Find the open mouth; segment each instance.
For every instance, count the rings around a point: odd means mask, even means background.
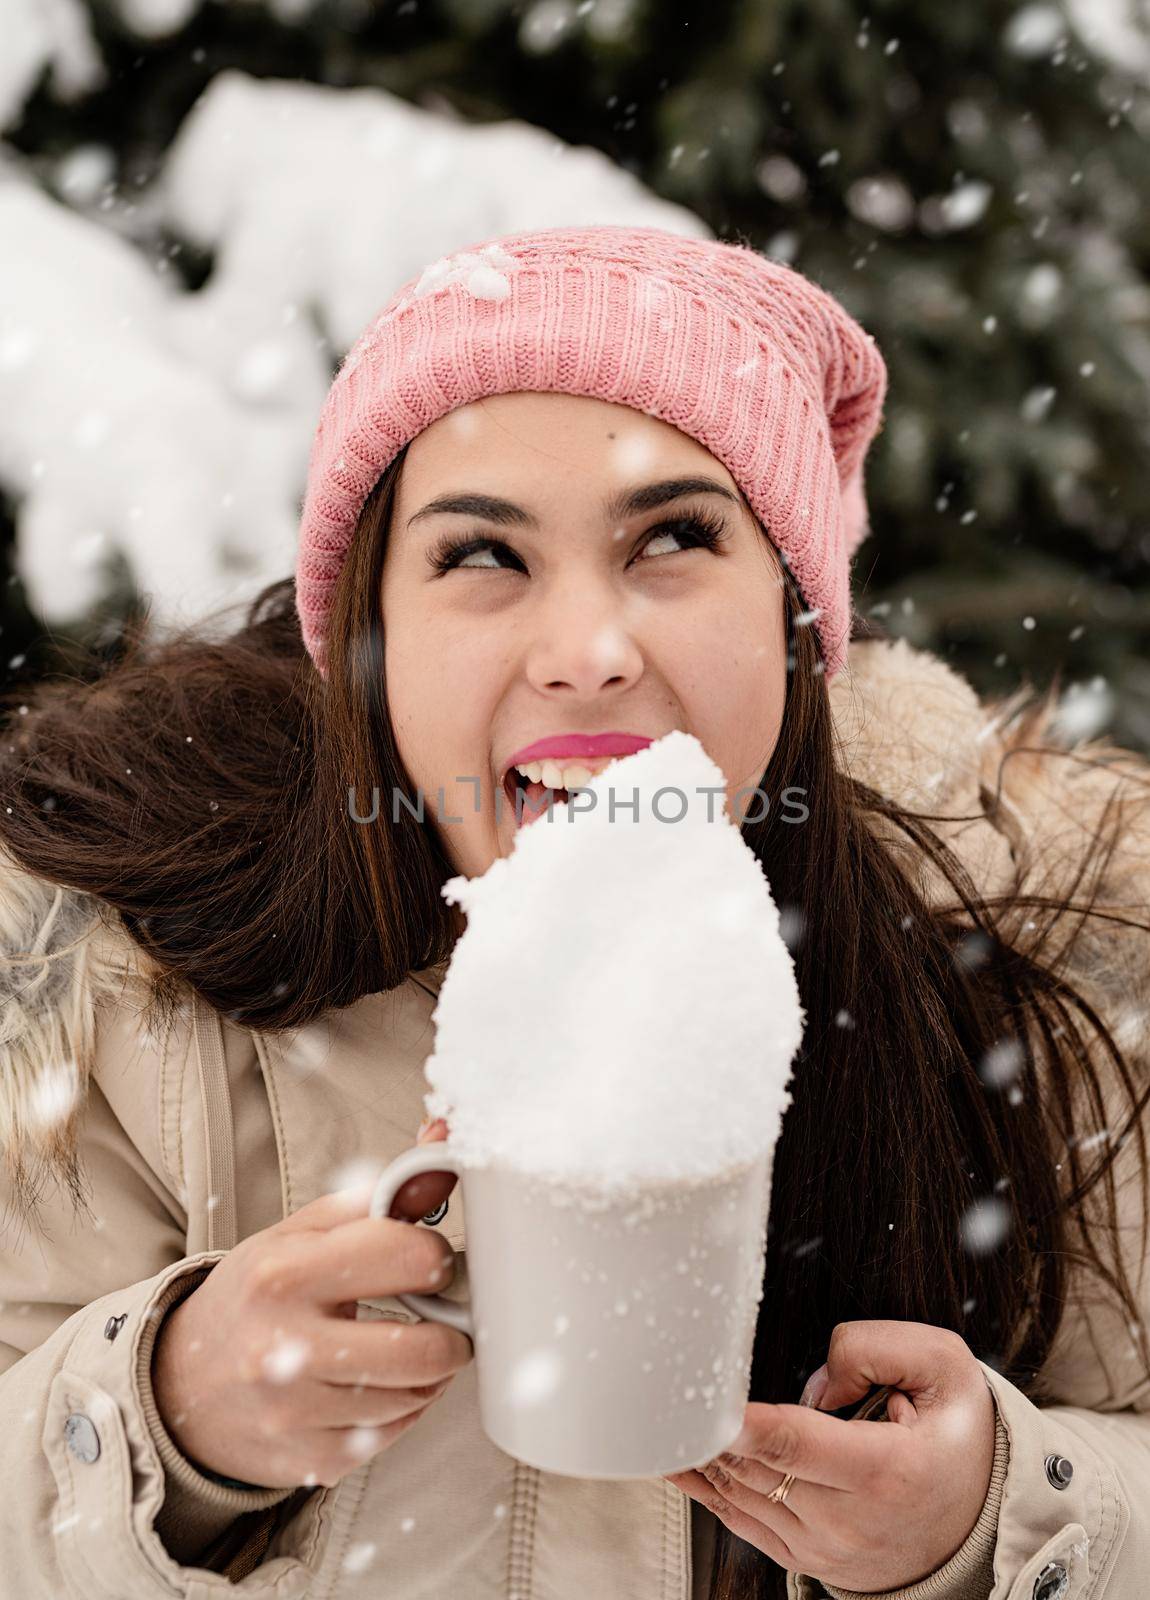
[[[572,793],[579,793],[616,764],[618,755],[588,757],[565,757],[557,759],[532,759],[510,766],[503,779],[503,791],[517,828],[534,821],[559,803],[567,804]],[[569,779],[569,785],[551,785],[543,780],[548,777]]]
[[[503,786],[516,827],[525,826],[547,811],[549,803],[553,805],[561,801],[565,802],[570,798],[567,788],[552,789],[540,782],[532,782],[514,766],[506,775]]]

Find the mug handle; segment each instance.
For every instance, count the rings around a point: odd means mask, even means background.
[[[409,1149],[394,1159],[377,1180],[368,1214],[374,1218],[387,1218],[390,1207],[402,1185],[411,1178],[422,1173],[448,1171],[462,1178],[462,1164],[450,1147],[449,1141],[436,1141]],[[470,1303],[447,1300],[440,1294],[399,1293],[393,1297],[422,1318],[447,1325],[475,1340]]]

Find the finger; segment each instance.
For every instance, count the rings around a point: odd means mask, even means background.
[[[784,1478],[784,1473],[753,1458],[737,1456],[729,1452],[724,1452],[699,1469],[717,1486],[722,1487],[719,1480],[725,1476],[737,1481],[745,1488],[763,1496],[769,1496]],[[800,1521],[810,1520],[809,1514],[816,1503],[822,1511],[821,1500],[841,1495],[844,1491],[809,1482],[803,1483],[796,1479],[789,1492],[785,1504]]]
[[[278,1437],[285,1432],[300,1431],[305,1420],[307,1427],[337,1428],[363,1426],[384,1426],[414,1411],[424,1409],[444,1392],[452,1378],[447,1377],[434,1384],[393,1388],[372,1386],[367,1384],[332,1384],[316,1379],[297,1380],[292,1384],[288,1399],[289,1419],[275,1423],[274,1434]],[[291,1418],[300,1419],[301,1428],[297,1430]]]
[[[914,1402],[903,1393],[896,1390],[892,1390],[886,1400],[886,1415],[888,1420],[897,1424],[906,1425],[914,1425],[919,1419],[916,1411]]]
[[[738,1537],[751,1544],[789,1571],[800,1571],[800,1564],[785,1540],[773,1528],[732,1503],[697,1470],[667,1476],[670,1481],[716,1516]]]
[[[418,1386],[439,1382],[465,1367],[475,1357],[470,1340],[456,1329],[432,1322],[408,1323],[340,1322],[315,1341],[315,1348],[307,1368],[310,1376],[335,1384],[350,1385],[362,1384],[396,1388]]]
[[[759,1463],[744,1463],[744,1467],[752,1467],[758,1481],[753,1485],[725,1464],[727,1458],[716,1458],[697,1469],[701,1475],[732,1504],[770,1526],[793,1549],[796,1538],[801,1542],[802,1514],[794,1499],[796,1492],[802,1498],[802,1487],[798,1481],[794,1482],[784,1503],[770,1501],[768,1496],[783,1480],[783,1475]],[[807,1485],[817,1493],[838,1493]]]
[[[451,1381],[450,1377],[428,1385],[388,1388],[365,1385],[347,1385],[318,1382],[310,1389],[309,1404],[300,1408],[314,1425],[326,1427],[384,1426],[412,1412],[425,1409],[444,1392]]]
[[[366,1217],[351,1221],[322,1234],[302,1235],[261,1270],[256,1285],[268,1294],[307,1300],[311,1305],[334,1308],[350,1300],[391,1296],[400,1293],[437,1293],[452,1283],[456,1255],[446,1240],[434,1230],[394,1219]]]
[[[804,1406],[750,1402],[746,1408],[744,1426],[726,1453],[751,1460],[810,1483],[857,1492],[875,1481],[877,1475],[893,1467],[895,1452],[901,1450],[906,1438],[903,1431],[881,1422],[845,1421]]]
[[[872,1320],[841,1323],[832,1332],[826,1365],[828,1382],[819,1403],[824,1411],[836,1410],[862,1399],[874,1385],[888,1385],[910,1396],[917,1411],[951,1399],[970,1386],[973,1377],[984,1381],[965,1340],[949,1330],[918,1322]],[[895,1420],[914,1420],[904,1413]]]

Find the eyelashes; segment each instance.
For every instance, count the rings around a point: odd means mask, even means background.
[[[698,548],[713,551],[731,536],[721,516],[708,512],[693,512],[665,520],[647,530],[643,547],[654,538],[670,534],[681,540],[689,540],[688,548]],[[520,559],[504,541],[484,536],[462,537],[444,535],[428,550],[427,561],[437,576],[457,567],[469,555],[488,550],[505,554],[519,563]],[[470,571],[509,570],[488,566],[462,569]]]

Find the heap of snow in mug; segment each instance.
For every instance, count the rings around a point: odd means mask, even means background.
[[[805,1022],[792,960],[763,867],[726,811],[726,778],[695,737],[677,730],[608,765],[577,794],[577,807],[558,801],[548,819],[517,831],[513,849],[477,878],[453,877],[440,892],[468,916],[439,991],[434,1050],[426,1065],[429,1114],[447,1117],[452,1144],[468,1166],[497,1165],[604,1190],[708,1179],[772,1154],[790,1096],[788,1083]]]

